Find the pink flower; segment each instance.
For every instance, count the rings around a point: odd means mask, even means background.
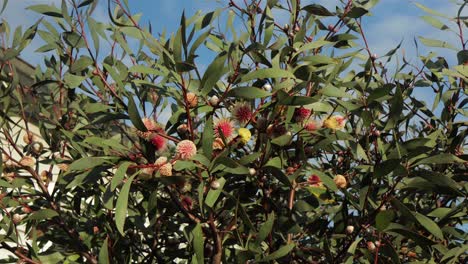
[[[214,132],[216,137],[221,137],[221,132],[225,138],[229,138],[232,137],[234,130],[234,126],[232,122],[228,119],[221,119],[217,121],[214,127]]]
[[[311,113],[312,113],[311,110],[303,107],[298,107],[300,108],[296,108],[294,112],[294,120],[297,122],[302,122],[310,117]]]
[[[318,128],[319,130],[320,124],[316,121],[312,120],[308,122],[304,125],[304,129],[309,132],[312,132],[317,130]]]
[[[179,158],[183,160],[188,160],[192,158],[196,155],[197,150],[196,146],[192,141],[188,140],[183,140],[179,142],[176,147],[176,153]]]
[[[236,103],[233,108],[232,110],[232,114],[237,121],[242,124],[245,123],[249,122],[253,115],[252,111],[250,107],[247,103]]]
[[[163,137],[157,134],[153,134],[150,140],[154,147],[155,147],[156,151],[161,151],[165,149],[167,141],[166,138]]]

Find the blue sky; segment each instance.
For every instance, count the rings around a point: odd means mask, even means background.
[[[421,0],[417,1],[401,0],[381,0],[373,10],[373,16],[366,16],[364,22],[369,43],[372,50],[378,54],[383,54],[398,44],[400,40],[405,39],[404,46],[407,50],[407,54],[412,54],[411,49],[414,37],[419,35],[453,41],[458,41],[454,34],[441,34],[439,30],[434,29],[418,17],[425,14],[415,6],[414,2],[418,2],[447,15],[456,15],[456,6],[448,0]],[[207,11],[217,7],[226,6],[228,0],[129,0],[133,13],[143,13],[142,23],[146,24],[149,20],[153,26],[153,32],[162,32],[165,28],[169,33],[178,28],[181,13],[184,9],[188,17],[198,10]],[[20,25],[32,25],[40,16],[24,8],[32,4],[52,3],[59,7],[61,0],[10,0],[7,8],[0,18],[8,21],[14,27]],[[303,5],[314,3],[319,3],[333,10],[339,2],[338,0],[302,0]],[[107,20],[107,1],[100,0],[101,4],[94,14],[98,20]],[[26,51],[26,56],[35,61],[37,56],[31,52],[41,44],[36,41],[31,48]],[[454,58],[455,54],[446,53],[450,55]]]

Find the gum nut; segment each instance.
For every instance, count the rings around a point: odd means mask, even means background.
[[[211,182],[210,187],[214,190],[216,190],[220,188],[220,185],[219,181],[215,180]]]

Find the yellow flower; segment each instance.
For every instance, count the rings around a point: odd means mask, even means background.
[[[344,128],[346,123],[346,119],[342,116],[338,115],[335,115],[328,118],[323,122],[323,126],[327,128],[329,128],[333,130],[340,130]]]
[[[242,143],[245,144],[250,140],[252,135],[251,134],[250,130],[246,128],[239,128],[238,130],[238,134],[240,138]]]

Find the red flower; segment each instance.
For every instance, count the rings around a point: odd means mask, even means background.
[[[319,176],[314,174],[313,174],[309,176],[307,180],[308,184],[312,186],[318,187],[323,185],[323,184]]]
[[[165,149],[166,147],[166,142],[167,142],[166,138],[163,137],[157,134],[153,134],[151,140],[150,140],[153,145],[156,149],[157,151],[161,151]]]
[[[249,122],[253,115],[252,111],[250,107],[247,103],[236,103],[233,108],[232,110],[232,114],[235,119],[241,124]]]
[[[313,120],[308,122],[304,125],[304,129],[309,132],[311,132],[315,131],[320,128],[321,125],[316,121]]]
[[[301,122],[309,118],[312,112],[310,111],[312,110],[302,107],[298,108],[296,108],[294,114],[294,120],[297,122]]]
[[[214,127],[214,132],[216,137],[221,137],[221,132],[225,138],[229,138],[233,135],[234,129],[233,123],[228,119],[221,119],[217,121]]]

